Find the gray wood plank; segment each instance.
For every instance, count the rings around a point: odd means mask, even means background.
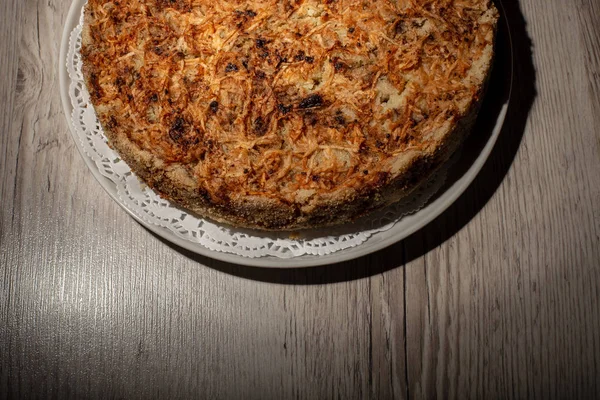
[[[191,254],[159,239],[128,217],[91,177],[71,140],[58,95],[58,51],[69,2],[30,0],[0,3],[0,205],[0,397],[237,398],[275,399],[290,398],[589,398],[600,391],[600,133],[600,8],[595,0],[505,0],[516,49],[516,82],[513,103],[498,145],[477,180],[447,212],[408,239],[378,253],[343,264],[304,270],[273,271],[235,266]]]

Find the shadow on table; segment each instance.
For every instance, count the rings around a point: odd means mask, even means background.
[[[503,128],[489,158],[476,178],[463,194],[442,214],[422,229],[396,244],[372,254],[354,260],[326,266],[309,268],[273,269],[240,266],[208,258],[183,249],[155,235],[160,240],[190,258],[219,271],[248,279],[272,283],[289,284],[323,284],[353,280],[379,274],[407,263],[425,254],[439,246],[458,232],[484,207],[500,185],[509,170],[518,150],[524,131],[530,110],[536,96],[535,75],[532,58],[532,44],[526,29],[526,23],[520,9],[518,0],[503,0],[504,13],[509,24],[514,60],[513,85],[510,103]],[[486,115],[497,115],[502,104],[494,95],[502,92],[508,82],[505,78],[511,76],[505,72],[511,70],[505,61],[510,59],[508,51],[509,36],[503,24],[499,30],[496,62],[488,91],[475,130],[480,131],[491,132],[495,123],[495,118],[485,118]],[[472,135],[465,144],[467,153],[474,154],[483,147],[489,135]],[[460,174],[466,172],[460,170],[453,173]],[[498,65],[499,61],[506,64]]]

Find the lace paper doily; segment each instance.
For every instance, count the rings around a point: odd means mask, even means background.
[[[377,233],[384,232],[392,228],[403,216],[414,213],[423,207],[427,202],[444,184],[446,173],[440,170],[410,197],[381,211],[360,219],[353,223],[338,227],[290,233],[274,233],[232,228],[189,214],[161,198],[149,188],[137,179],[129,167],[108,145],[102,129],[89,98],[81,70],[82,64],[80,53],[83,16],[82,11],[79,23],[70,35],[66,64],[69,77],[69,95],[73,109],[71,117],[75,135],[82,145],[84,152],[96,165],[100,174],[112,181],[116,187],[119,198],[124,206],[142,220],[165,228],[180,238],[216,251],[234,254],[250,258],[271,256],[284,259],[308,255],[326,255],[360,245]]]

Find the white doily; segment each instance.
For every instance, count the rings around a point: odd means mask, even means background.
[[[376,233],[387,231],[404,216],[416,212],[425,205],[431,196],[441,188],[446,178],[445,172],[438,172],[411,197],[386,209],[347,225],[331,228],[298,232],[291,237],[290,233],[268,233],[227,227],[189,214],[161,198],[136,178],[129,167],[108,145],[102,129],[89,98],[81,70],[82,64],[80,53],[83,12],[79,24],[70,34],[66,64],[70,79],[69,94],[73,109],[71,117],[75,135],[79,140],[85,153],[96,165],[100,174],[111,180],[116,186],[118,195],[123,205],[144,221],[167,229],[178,237],[216,251],[230,253],[250,258],[270,256],[286,259],[306,255],[326,255],[362,244]]]

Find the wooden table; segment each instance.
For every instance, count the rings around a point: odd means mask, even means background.
[[[448,210],[427,227],[394,246],[352,262],[313,269],[267,270],[231,265],[195,255],[170,245],[136,223],[109,197],[91,175],[71,139],[59,96],[58,69],[59,46],[69,0],[1,1],[0,7],[0,397],[212,398],[222,399],[471,397],[476,398],[590,398],[600,393],[600,3],[596,0],[505,0],[516,51],[515,93],[503,131],[487,165],[465,194]]]

